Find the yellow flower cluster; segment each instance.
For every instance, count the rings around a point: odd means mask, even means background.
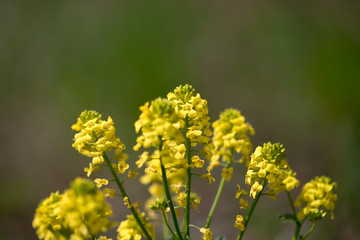
[[[136,221],[133,215],[127,215],[127,220],[122,221],[119,226],[117,230],[118,233],[117,238],[119,240],[141,240],[143,235],[143,233],[140,227]],[[155,236],[154,227],[151,223],[149,223],[147,218],[145,217],[145,213],[142,213],[138,215],[141,221],[152,238],[154,239]]]
[[[245,227],[244,224],[244,220],[242,215],[237,215],[236,218],[234,225],[234,227],[240,229],[242,231],[244,231]]]
[[[105,201],[105,197],[102,192],[95,187],[94,183],[88,180],[80,178],[77,178],[72,184],[70,189],[66,190],[62,195],[58,192],[50,194],[50,197],[42,201],[37,208],[33,222],[33,227],[37,229],[36,231],[39,239],[50,240],[66,240],[64,239],[79,240],[92,239],[114,225],[106,218],[113,214],[110,207]]]
[[[167,98],[172,105],[176,114],[181,119],[179,123],[181,128],[187,125],[186,133],[186,137],[191,140],[192,146],[196,146],[198,143],[204,145],[205,145],[204,152],[206,153],[206,157],[211,157],[211,150],[212,146],[209,146],[210,140],[209,136],[213,135],[210,129],[210,119],[208,115],[208,111],[207,102],[205,99],[202,99],[199,93],[195,93],[195,89],[190,85],[187,84],[183,86],[179,86],[172,92],[168,93]]]
[[[250,194],[254,199],[258,191],[259,192],[263,190],[263,186],[262,182],[265,181],[266,185],[270,188],[266,193],[267,196],[274,198],[282,191],[285,190],[289,191],[295,188],[293,187],[298,187],[300,183],[295,177],[296,174],[291,170],[285,158],[285,149],[282,144],[277,143],[273,144],[269,142],[264,144],[263,147],[257,147],[255,151],[251,156],[251,160],[248,169],[245,180],[245,183],[252,186],[250,192]]]
[[[208,228],[200,228],[200,232],[203,233],[203,240],[212,240],[212,233],[210,229]]]
[[[330,178],[325,176],[320,176],[322,177],[317,177],[304,185],[302,191],[296,200],[295,205],[300,209],[298,215],[298,219],[303,219],[308,216],[310,220],[314,221],[322,219],[326,215],[326,211],[331,213],[331,219],[335,218],[333,212],[335,208],[335,202],[337,199],[337,195],[336,191],[337,187],[337,183],[332,182]]]
[[[252,150],[252,144],[248,134],[254,135],[255,131],[250,124],[245,122],[245,119],[238,110],[234,109],[227,109],[220,114],[220,118],[212,124],[214,131],[213,142],[215,146],[214,156],[211,159],[211,163],[210,168],[214,167],[219,165],[219,159],[221,155],[222,161],[227,162],[231,159],[232,151],[243,154],[240,160],[241,163],[245,163],[247,167],[249,163],[249,156]]]
[[[162,179],[160,175],[161,171],[160,156],[167,173],[167,177],[170,185],[182,183],[185,176],[185,171],[186,167],[184,138],[181,132],[179,121],[180,121],[171,104],[167,99],[157,98],[150,103],[146,102],[144,106],[140,107],[141,115],[135,124],[136,132],[142,131],[142,133],[137,139],[137,143],[133,150],[139,150],[140,147],[148,148],[153,147],[156,149],[150,154],[147,150],[141,154],[139,159],[136,163],[139,168],[145,164],[147,167],[145,170],[145,175],[141,177],[140,181],[144,184],[152,183],[148,190],[152,196],[148,201],[149,204],[157,198],[163,196],[163,189],[161,185]]]
[[[142,133],[137,139],[137,143],[133,150],[138,150],[142,146],[145,148],[155,147],[159,147],[163,141],[168,140],[179,142],[183,142],[182,134],[179,129],[180,127],[179,119],[177,115],[174,111],[170,102],[165,99],[157,98],[150,103],[148,102],[144,105],[140,107],[141,113],[140,117],[135,123],[135,129],[137,134],[141,129]]]
[[[114,123],[110,116],[108,117],[107,121],[101,120],[102,115],[94,111],[90,111],[84,110],[81,114],[76,123],[71,128],[77,132],[74,137],[74,142],[72,146],[80,153],[88,157],[92,157],[92,161],[89,165],[89,167],[84,169],[88,177],[95,171],[99,169],[98,165],[104,163],[103,153],[113,150],[115,150],[115,155],[112,160],[118,160],[118,167],[116,167],[117,172],[124,173],[129,166],[125,161],[127,159],[127,155],[121,152],[125,149],[125,147],[122,142],[115,135],[115,130]]]
[[[210,161],[212,145],[209,137],[211,134],[208,114],[207,101],[201,98],[199,94],[195,94],[195,90],[189,85],[177,87],[173,92],[169,93],[167,99],[158,98],[140,107],[141,113],[139,119],[135,124],[135,129],[137,133],[141,131],[141,133],[137,139],[137,144],[133,147],[136,151],[142,148],[154,148],[153,152],[144,151],[136,163],[139,168],[146,164],[145,175],[139,180],[144,184],[153,184],[149,187],[149,191],[152,196],[148,201],[149,204],[156,199],[163,196],[164,192],[161,188],[161,171],[160,156],[165,169],[169,185],[174,192],[179,192],[179,188],[174,186],[183,185],[185,178],[186,169],[190,167],[203,168],[204,162],[199,155],[202,155]],[[186,150],[186,138],[191,142],[191,146],[195,147],[198,144],[204,145],[204,149],[197,155],[193,155],[189,164],[185,158]],[[179,198],[179,202],[183,202],[185,192]]]

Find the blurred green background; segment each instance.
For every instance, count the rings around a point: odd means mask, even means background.
[[[138,107],[147,101],[166,94],[180,84],[190,83],[207,100],[211,118],[215,121],[221,111],[228,107],[239,108],[257,132],[253,140],[255,147],[267,141],[280,142],[285,145],[289,162],[303,184],[317,175],[328,175],[338,182],[338,201],[333,222],[328,217],[318,225],[310,239],[360,239],[360,217],[360,96],[360,1],[355,1],[242,1],[69,1],[52,1],[38,0],[28,1],[0,0],[0,104],[2,111],[0,121],[0,239],[37,239],[31,223],[36,205],[51,192],[65,189],[75,177],[84,175],[82,170],[89,160],[81,156],[71,147],[73,134],[70,127],[83,109],[94,109],[114,119],[118,135],[127,146],[131,162],[135,161],[138,154],[131,151],[136,137],[133,124],[139,115]],[[293,224],[280,222],[276,216],[291,210],[282,193],[278,201],[263,198],[246,233],[245,239],[289,239],[294,229]],[[236,214],[241,212],[234,197],[236,182],[243,184],[245,168],[238,167],[232,182],[227,185],[211,228],[216,236],[224,232],[229,239],[234,239],[238,232],[233,226]],[[200,180],[194,188],[203,198],[199,213],[193,213],[193,224],[203,226],[219,181],[212,185]],[[133,200],[147,198],[146,188],[135,181],[127,182]],[[128,213],[118,199],[112,203],[121,217]],[[297,195],[299,188],[292,194]]]

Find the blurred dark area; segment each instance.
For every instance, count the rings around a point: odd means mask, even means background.
[[[131,151],[136,138],[134,124],[139,115],[139,106],[159,96],[164,97],[178,85],[189,83],[207,100],[211,119],[216,120],[223,109],[231,107],[239,109],[256,130],[253,142],[256,147],[268,141],[281,142],[286,148],[288,161],[303,184],[318,175],[328,175],[338,183],[338,199],[334,220],[324,219],[308,239],[360,239],[360,93],[360,0],[333,1],[167,1],[54,1],[36,0],[32,1],[0,0],[0,106],[2,111],[0,121],[0,239],[38,239],[31,225],[35,209],[39,202],[57,190],[63,191],[76,176],[84,176],[83,169],[90,160],[80,155],[71,147],[74,132],[70,128],[83,109],[93,109],[114,119],[117,134],[125,144],[133,167],[139,153]],[[291,239],[295,224],[279,222],[278,216],[291,210],[285,195],[281,194],[277,200],[262,198],[246,233],[245,239]],[[230,239],[235,239],[239,231],[233,227],[236,214],[243,213],[234,197],[237,182],[244,186],[244,167],[237,166],[231,183],[227,184],[211,227],[214,237],[224,233]],[[193,224],[203,227],[218,185],[220,172],[215,172],[218,181],[209,186],[207,181],[196,179],[193,189],[203,197],[199,213],[193,212]],[[137,181],[126,182],[132,200],[145,200],[148,196],[146,188]],[[112,201],[119,222],[129,212],[118,198]],[[292,193],[295,198],[301,187]],[[199,231],[192,228],[195,237]],[[305,233],[311,226],[304,226]]]

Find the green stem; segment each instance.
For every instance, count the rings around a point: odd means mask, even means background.
[[[167,218],[165,213],[162,209],[161,211],[163,216],[164,221],[164,225],[165,224],[167,228],[175,239],[179,239],[176,237],[176,235],[171,228],[167,220]],[[164,238],[168,237],[169,236],[164,236]]]
[[[190,204],[191,184],[191,166],[192,162],[191,157],[191,140],[188,138],[186,138],[186,153],[188,168],[187,166],[186,181],[186,188],[185,193],[187,194],[186,201],[186,207],[184,213],[184,221],[185,235],[185,239],[190,239],[190,226],[189,228],[190,220]],[[187,116],[186,115],[185,122],[185,127],[186,131],[188,131],[189,125],[189,120]]]
[[[132,205],[130,200],[125,190],[116,173],[112,166],[111,162],[110,161],[105,152],[102,155],[106,163],[106,164],[110,171],[121,193],[123,197],[123,198],[128,197],[128,201],[130,206],[130,210],[138,224],[143,232],[145,236],[148,240],[152,240],[151,236],[150,235],[141,221],[136,211]]]
[[[205,228],[209,228],[210,224],[211,224],[212,218],[216,209],[222,193],[224,185],[226,181],[224,177],[222,177],[219,187],[211,208],[208,216]],[[234,149],[232,148],[230,153],[230,157],[229,161],[226,166],[225,168],[229,168],[232,164],[233,160],[233,155]]]
[[[297,240],[299,236],[300,230],[302,226],[302,224],[297,217],[296,209],[295,208],[291,195],[289,191],[286,191],[289,202],[293,212],[293,216],[295,219],[296,226],[294,234],[292,240]]]
[[[241,240],[243,236],[249,222],[253,213],[260,198],[264,189],[266,184],[266,180],[264,179],[262,183],[263,188],[262,189],[260,192],[258,192],[253,202],[245,219],[244,224],[244,230],[239,233],[237,240]]]
[[[301,240],[305,240],[313,231],[314,230],[317,223],[317,221],[316,221],[314,222],[313,223],[313,224],[311,228],[307,234],[303,237],[302,236]]]
[[[170,210],[173,220],[174,225],[178,236],[180,240],[184,240],[183,239],[178,223],[174,207],[171,197],[169,189],[169,187],[166,175],[166,171],[164,166],[162,162],[161,151],[162,147],[162,143],[159,147],[160,155],[160,161],[162,176],[164,189],[167,200]]]

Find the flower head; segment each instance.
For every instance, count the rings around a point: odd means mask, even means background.
[[[94,111],[90,111],[86,110],[81,113],[79,118],[77,119],[77,123],[72,126],[72,129],[78,132],[74,137],[74,142],[72,146],[80,153],[84,155],[92,158],[92,162],[89,167],[84,169],[88,176],[94,171],[98,170],[98,165],[104,162],[103,154],[110,151],[115,150],[115,154],[112,160],[117,160],[122,161],[122,168],[120,172],[126,170],[127,166],[124,161],[127,159],[127,155],[121,152],[126,148],[123,144],[120,139],[115,136],[115,130],[114,123],[110,115],[106,121],[101,119],[102,115]]]
[[[136,221],[133,215],[127,215],[127,220],[122,221],[119,226],[117,230],[118,233],[117,238],[119,240],[141,240],[143,235],[143,233],[140,227]],[[154,231],[154,228],[152,224],[148,222],[148,219],[146,218],[144,213],[142,213],[138,215],[141,221],[144,225],[146,229],[151,236],[153,239],[155,235]]]
[[[107,217],[112,214],[110,206],[105,201],[105,197],[103,193],[95,187],[94,183],[86,179],[78,178],[72,183],[71,188],[67,190],[62,194],[58,192],[50,194],[50,197],[42,201],[36,210],[33,222],[33,227],[37,229],[37,234],[40,239],[50,240],[55,239],[87,239],[92,236],[96,236],[105,231],[114,224],[108,220]]]
[[[258,191],[259,192],[263,190],[263,186],[258,182],[266,181],[267,185],[270,189],[266,193],[269,197],[276,198],[276,195],[285,189],[289,191],[296,187],[300,185],[299,181],[295,178],[296,174],[291,170],[285,158],[285,149],[282,144],[277,143],[273,144],[269,142],[270,143],[266,143],[261,147],[257,147],[255,151],[251,156],[251,159],[246,176],[245,182],[249,185],[252,185],[250,194],[254,199]]]
[[[332,220],[334,216],[333,212],[335,208],[335,202],[337,199],[337,195],[336,191],[337,187],[337,183],[332,182],[330,178],[325,176],[320,176],[322,177],[317,177],[304,185],[302,191],[296,200],[295,205],[300,208],[298,215],[299,220],[309,216],[309,219],[314,221],[322,219],[326,214],[326,212],[330,212]]]
[[[242,154],[242,159],[241,157],[240,162],[245,163],[248,167],[249,161],[249,156],[252,150],[252,144],[248,134],[254,135],[255,131],[250,124],[245,122],[245,119],[238,110],[234,109],[227,109],[220,114],[220,118],[212,124],[214,131],[213,142],[215,146],[215,152],[211,160],[211,167],[218,165],[217,163],[220,157],[222,157],[222,160],[226,162],[231,158],[232,151]]]
[[[200,232],[203,233],[203,239],[206,240],[212,240],[212,233],[210,229],[208,228],[200,228]]]

